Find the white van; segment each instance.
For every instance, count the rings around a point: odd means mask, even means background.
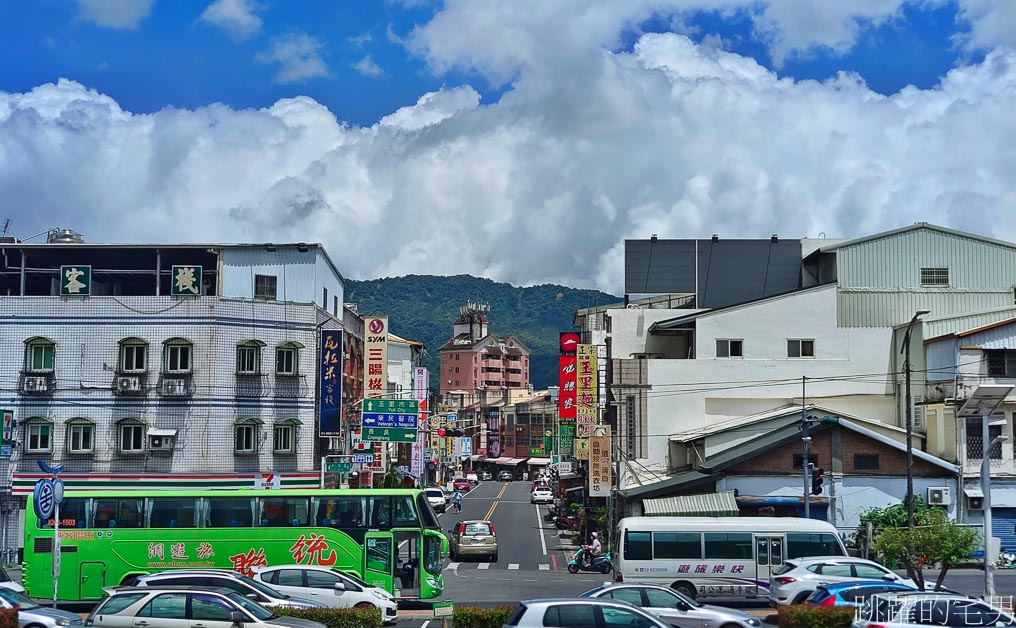
[[[807,556],[846,556],[847,552],[835,528],[827,522],[811,519],[780,517],[629,517],[621,519],[616,532],[615,581],[668,585],[689,597],[730,597],[753,598],[767,596],[771,573],[786,559]]]

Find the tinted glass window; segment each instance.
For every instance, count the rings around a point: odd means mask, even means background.
[[[252,527],[254,518],[254,500],[250,498],[206,498],[206,527],[222,528],[227,527]]]
[[[1012,619],[1001,612],[981,603],[964,601],[953,601],[950,606],[948,626],[994,626],[1000,623],[1004,625],[1011,625]]]
[[[880,579],[891,573],[887,570],[869,565],[854,565],[854,572],[857,577],[868,579]]]
[[[751,533],[705,533],[705,559],[753,559],[753,538]]]
[[[115,498],[111,499],[93,499],[91,508],[92,514],[92,527],[143,527],[143,521],[142,515],[144,500],[140,498]]]
[[[283,569],[275,572],[276,574],[276,579],[272,581],[281,586],[289,586],[300,587],[304,586],[303,579],[303,570],[287,569]]]
[[[652,621],[630,610],[610,607],[602,607],[601,609],[605,626],[610,627],[641,628],[647,628],[655,625]]]
[[[261,517],[259,523],[260,527],[281,527],[304,526],[309,525],[309,498],[303,497],[274,497],[261,499]]]
[[[324,589],[334,589],[334,585],[341,580],[338,575],[333,573],[315,570],[308,570],[306,573],[307,586],[311,588]],[[350,583],[349,588],[356,586]]]
[[[191,618],[195,620],[224,621],[229,621],[232,612],[239,609],[226,601],[216,596],[205,594],[191,594]]]
[[[157,528],[192,528],[196,526],[197,498],[157,497],[159,498],[149,498],[148,503],[149,522],[148,527]]]
[[[517,625],[519,621],[528,610],[526,606],[519,605],[513,612],[506,622],[506,625],[513,626]]]
[[[467,524],[462,534],[465,536],[484,535],[483,536],[491,535],[490,525],[486,523],[473,523],[471,524]]]
[[[628,560],[651,560],[652,556],[651,533],[647,532],[626,531],[623,550],[623,557]]]
[[[145,617],[169,619],[187,619],[186,608],[187,594],[183,593],[168,593],[155,596],[149,603],[144,606],[138,614],[139,617]]]
[[[596,621],[594,609],[591,605],[575,604],[567,604],[549,607],[544,616],[543,625],[550,627],[573,628],[596,628]]]
[[[811,556],[835,556],[844,555],[844,552],[835,536],[831,534],[824,533],[816,534],[790,533],[786,535],[788,558]]]
[[[638,589],[630,588],[621,588],[610,591],[610,596],[614,599],[627,602],[637,606],[642,606],[642,599],[640,591]]]
[[[648,600],[648,606],[655,608],[676,608],[678,603],[679,599],[676,595],[660,589],[646,589],[645,593]]]
[[[865,603],[873,594],[884,592],[884,587],[878,586],[864,586],[845,591],[840,595],[845,601],[856,603]]]
[[[84,528],[86,525],[86,514],[88,503],[88,498],[67,498],[62,501],[60,505],[60,524],[61,528]],[[37,527],[41,529],[53,527],[53,518],[47,520],[37,519]]]
[[[816,572],[820,574],[830,576],[849,577],[853,577],[851,565],[837,564],[821,564]]]
[[[774,575],[781,575],[788,572],[797,567],[797,564],[792,562],[785,562],[771,572]]]
[[[654,558],[691,559],[700,559],[702,554],[700,533],[680,533],[658,532],[653,534],[653,554]]]
[[[135,594],[129,594],[115,595],[107,599],[105,603],[100,606],[99,610],[104,614],[115,614],[119,613],[145,596],[145,593],[139,593]]]

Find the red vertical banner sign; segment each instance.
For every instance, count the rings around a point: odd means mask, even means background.
[[[576,356],[573,355],[569,356],[562,355],[559,359],[559,364],[560,378],[559,383],[560,387],[559,400],[559,418],[562,420],[575,420],[577,416],[576,368]]]

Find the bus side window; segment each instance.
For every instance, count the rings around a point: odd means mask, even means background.
[[[205,498],[206,509],[205,514],[206,527],[216,528],[231,527],[253,527],[253,499],[248,497],[241,498],[219,497]]]
[[[149,528],[192,528],[197,527],[197,509],[198,497],[157,497],[148,499],[148,506]]]
[[[315,522],[310,521],[309,497],[267,497],[261,499],[261,511],[260,522],[262,527],[285,527],[313,525]]]
[[[407,495],[403,496],[396,496],[392,498],[393,511],[394,511],[393,525],[398,526],[415,526],[419,525],[411,496]]]

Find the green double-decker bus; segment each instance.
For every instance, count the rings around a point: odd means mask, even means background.
[[[448,545],[434,512],[422,491],[416,489],[310,490],[205,490],[67,492],[59,510],[60,564],[57,593],[61,601],[96,600],[103,596],[102,587],[129,584],[140,575],[177,568],[227,568],[250,576],[258,567],[283,564],[316,564],[349,571],[399,597],[427,599],[439,596],[445,588],[441,570]],[[30,495],[26,509],[23,584],[31,598],[52,598],[53,592],[54,519],[43,521],[36,517]]]

